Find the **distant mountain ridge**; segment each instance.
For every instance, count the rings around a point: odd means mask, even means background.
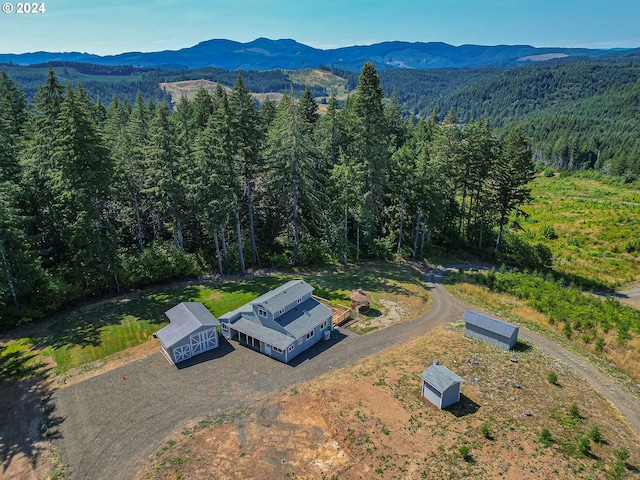
[[[619,49],[603,50],[599,49],[536,47],[525,45],[504,45],[492,46],[470,45],[454,46],[439,42],[411,42],[393,41],[364,46],[352,46],[326,50],[314,48],[289,39],[273,40],[265,38],[259,38],[251,42],[245,43],[220,39],[209,40],[187,48],[154,52],[132,52],[106,56],[75,52],[56,53],[48,52],[39,52],[20,54],[0,54],[0,64],[30,65],[54,62],[74,62],[113,66],[122,65],[179,69],[192,69],[210,66],[230,70],[296,70],[316,67],[321,64],[358,72],[365,61],[374,61],[379,69],[409,68],[414,69],[450,68],[518,65],[528,61],[543,61],[549,59],[585,57],[608,57],[615,58],[640,55],[640,49]]]

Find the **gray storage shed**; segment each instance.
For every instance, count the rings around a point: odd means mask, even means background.
[[[161,351],[170,362],[175,364],[188,359],[193,356],[218,347],[218,329],[220,323],[201,302],[182,302],[164,313],[170,320],[169,324],[153,335],[160,340],[162,346]]]
[[[466,381],[446,367],[435,362],[419,375],[422,381],[421,395],[436,406],[441,409],[458,402],[460,398],[460,385]]]
[[[469,337],[481,340],[487,343],[498,347],[504,350],[511,350],[516,344],[518,335],[519,327],[486,315],[468,309],[463,315],[462,319],[465,323],[464,334]]]

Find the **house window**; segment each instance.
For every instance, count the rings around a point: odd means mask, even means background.
[[[302,300],[303,299],[299,298],[297,300],[297,304],[300,304]]]
[[[321,325],[321,327],[319,328],[323,329],[327,327],[328,322],[326,319]]]
[[[272,350],[280,354],[282,354],[284,352],[283,349],[281,349],[277,347],[274,346],[273,348],[272,346]]]
[[[285,309],[281,309],[279,312],[280,316],[281,315],[285,313]]]
[[[308,340],[314,336],[315,331],[313,330],[311,331],[310,332],[306,334],[306,339]]]
[[[262,316],[263,317],[267,317],[267,313],[266,310],[260,308],[259,310],[258,308],[258,315]]]
[[[292,352],[294,350],[295,346],[296,345],[292,344],[288,347],[288,352]]]
[[[228,325],[226,323],[222,323],[221,326],[222,331],[228,331]]]

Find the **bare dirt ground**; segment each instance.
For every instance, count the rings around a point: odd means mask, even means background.
[[[459,325],[439,329],[415,341],[360,361],[350,367],[269,396],[248,411],[229,416],[206,418],[172,432],[138,472],[139,479],[209,478],[222,479],[257,479],[290,478],[304,479],[415,478],[605,478],[605,472],[615,461],[614,451],[625,446],[631,453],[628,475],[637,476],[635,464],[640,457],[640,438],[603,397],[595,393],[578,373],[536,347],[524,346],[514,352],[503,352],[481,343],[464,339]],[[435,357],[466,379],[460,404],[447,410],[439,410],[421,398],[419,374]],[[604,442],[592,445],[591,455],[585,456],[576,451],[577,442],[595,426],[599,427]],[[549,448],[539,441],[539,433],[544,427],[551,431],[554,442]],[[572,402],[579,406],[580,419],[572,419],[568,412]],[[559,378],[558,386],[550,384],[545,377],[553,370]],[[459,452],[460,446],[467,446],[471,453],[465,460]],[[489,432],[485,437],[480,430],[484,423]]]

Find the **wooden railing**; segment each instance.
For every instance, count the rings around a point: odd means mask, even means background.
[[[322,303],[332,310],[333,314],[332,321],[333,325],[339,326],[345,323],[351,316],[351,309],[343,305],[339,304],[338,305],[341,309],[332,306],[330,300],[314,295],[313,294],[313,298],[314,298]]]

